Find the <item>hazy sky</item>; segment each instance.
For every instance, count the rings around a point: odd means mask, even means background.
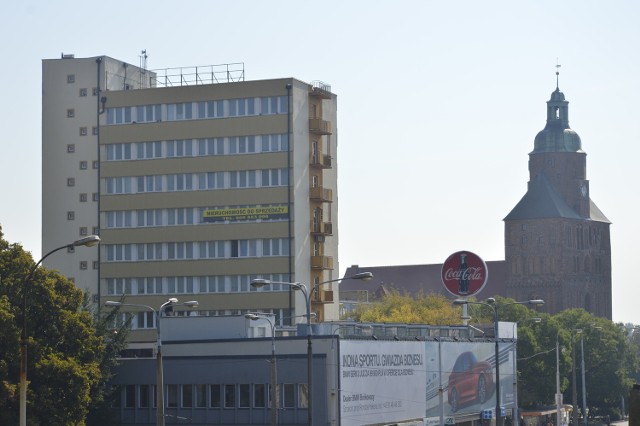
[[[291,77],[306,81],[323,80],[338,96],[340,271],[353,264],[368,266],[440,263],[457,250],[471,250],[486,260],[504,260],[504,218],[526,192],[529,154],[535,135],[545,126],[547,101],[556,84],[555,65],[561,63],[560,87],[569,102],[570,125],[582,138],[592,199],[612,222],[613,280],[613,320],[640,324],[640,290],[638,244],[640,224],[636,170],[639,166],[640,88],[640,1],[474,1],[274,1],[73,1],[7,1],[0,16],[2,101],[0,105],[0,126],[3,136],[0,163],[0,222],[7,241],[20,243],[37,258],[41,255],[41,59],[59,58],[62,52],[82,57],[105,55],[138,65],[141,50],[147,49],[149,69],[245,62],[246,80]]]

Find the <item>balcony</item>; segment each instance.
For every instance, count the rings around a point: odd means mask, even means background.
[[[312,300],[312,302],[317,303],[333,303],[334,301],[334,292],[331,290],[316,290],[316,291]]]
[[[313,81],[309,86],[309,95],[319,97],[323,99],[331,99],[332,94],[331,93],[331,86],[323,82],[319,81]]]
[[[330,222],[321,222],[319,223],[312,223],[311,229],[311,233],[313,234],[326,235],[332,235],[332,223]]]
[[[314,201],[331,203],[333,200],[332,193],[332,189],[326,189],[322,187],[311,187],[310,190],[310,199]]]
[[[333,257],[327,256],[311,256],[311,268],[318,270],[333,270]]]
[[[309,118],[309,128],[310,132],[315,134],[322,135],[328,135],[332,134],[332,126],[330,121],[323,120],[319,118]]]
[[[332,168],[332,157],[328,155],[322,154],[315,154],[317,155],[312,155],[312,158],[310,160],[310,166],[320,168],[324,169],[328,169]]]

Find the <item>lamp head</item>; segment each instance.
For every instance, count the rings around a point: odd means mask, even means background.
[[[452,303],[455,305],[467,305],[468,303],[468,301],[463,299],[455,299]]]
[[[533,299],[528,301],[528,304],[538,306],[544,305],[544,300],[540,299]]]
[[[94,246],[100,242],[100,237],[96,235],[92,235],[85,237],[72,243],[71,246],[75,247],[78,246],[85,246],[89,247]]]
[[[486,299],[486,303],[493,304],[497,303],[496,302],[496,299],[492,297]]]
[[[368,281],[372,280],[374,276],[373,275],[371,272],[362,272],[346,278],[350,279],[359,280],[365,281]]]
[[[169,298],[167,302],[173,304],[177,303],[178,301],[178,299],[176,298]]]
[[[266,279],[258,278],[256,278],[251,281],[250,285],[255,288],[260,288],[271,283],[271,281]]]
[[[246,315],[245,313],[245,318],[254,321],[259,319],[259,316],[255,314],[251,313],[247,313]]]
[[[105,306],[112,307],[121,306],[122,304],[121,302],[115,301],[105,301]]]
[[[199,302],[197,301],[187,301],[182,304],[189,307],[197,307],[199,306]]]

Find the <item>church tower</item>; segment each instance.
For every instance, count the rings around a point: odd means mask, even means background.
[[[535,138],[533,151],[529,153],[529,179],[527,192],[505,219],[505,251],[507,296],[518,300],[545,299],[544,311],[553,314],[569,308],[583,308],[593,314],[607,319],[612,319],[610,225],[609,221],[590,198],[589,182],[586,178],[586,154],[582,149],[580,136],[569,127],[569,103],[557,85],[547,104],[547,118],[546,125]]]

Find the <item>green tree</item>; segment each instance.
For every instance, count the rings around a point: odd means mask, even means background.
[[[119,344],[109,339],[106,332],[97,328],[92,314],[84,308],[84,294],[70,281],[58,273],[41,267],[37,269],[29,283],[24,282],[35,265],[31,256],[18,244],[9,244],[4,238],[0,227],[0,337],[2,341],[0,348],[0,424],[18,424],[19,390],[20,338],[23,316],[23,294],[27,297],[26,323],[28,334],[28,361],[27,368],[29,384],[27,398],[27,417],[29,425],[84,425],[94,398],[103,400],[107,390],[108,371],[112,365],[115,349]]]
[[[354,312],[349,312],[349,317],[360,322],[376,322],[443,325],[450,325],[459,323],[460,317],[458,310],[453,308],[449,299],[437,293],[421,294],[415,296],[403,295],[396,291],[393,291],[380,300],[367,304],[361,304]]]

